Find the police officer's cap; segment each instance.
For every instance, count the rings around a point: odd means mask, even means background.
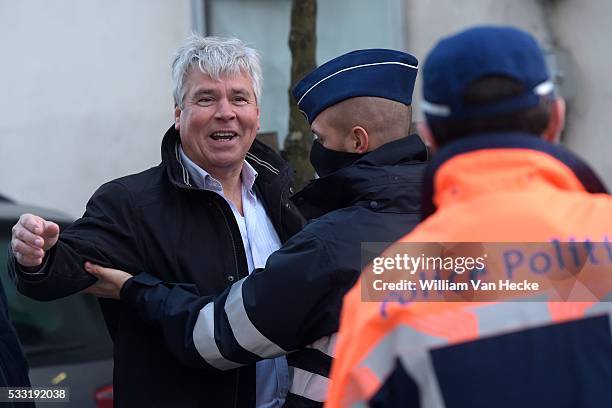
[[[355,51],[339,56],[320,66],[305,77],[293,88],[292,93],[300,109],[311,123],[321,111],[337,103],[350,98],[364,96],[380,97],[400,102],[409,105],[412,101],[412,94],[417,73],[418,60],[413,56],[399,51],[385,49],[366,49]]]
[[[549,75],[542,52],[536,41],[530,34],[512,27],[481,26],[466,30],[441,40],[433,49],[426,59],[423,70],[423,99],[421,107],[429,122],[478,117],[484,117],[513,112],[526,109],[537,105],[543,96],[552,94],[554,88]],[[521,95],[493,103],[473,106],[465,103],[463,97],[464,92],[474,81],[489,76],[499,76],[511,78],[519,82],[524,90]]]

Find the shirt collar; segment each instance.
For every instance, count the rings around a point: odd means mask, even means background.
[[[179,146],[179,153],[181,161],[187,169],[196,187],[203,189],[222,193],[223,189],[221,183],[206,171],[191,160],[185,153],[181,146]],[[253,186],[258,175],[257,171],[245,160],[241,172],[241,181],[244,187],[247,187],[248,191],[252,192]]]

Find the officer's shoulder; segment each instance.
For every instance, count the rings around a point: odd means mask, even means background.
[[[319,238],[324,238],[341,234],[348,233],[358,224],[360,220],[363,221],[362,217],[364,216],[363,212],[366,210],[359,206],[352,206],[332,211],[308,222],[303,231],[307,232]]]

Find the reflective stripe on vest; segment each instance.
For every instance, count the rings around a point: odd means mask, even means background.
[[[396,359],[400,360],[404,368],[417,384],[420,390],[421,408],[441,408],[445,406],[432,362],[430,351],[432,349],[501,334],[514,332],[587,317],[605,314],[612,315],[612,302],[595,303],[589,302],[570,303],[554,302],[515,302],[482,304],[458,308],[449,303],[449,310],[438,309],[428,315],[415,314],[389,331],[352,370],[342,397],[342,406],[356,408],[365,406],[381,387],[396,367]],[[467,316],[472,316],[477,324],[477,329],[465,331],[459,335],[456,331],[459,327],[456,322],[468,321]],[[401,309],[396,309],[395,313],[401,313]]]

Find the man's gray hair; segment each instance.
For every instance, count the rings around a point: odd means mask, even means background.
[[[203,37],[193,33],[178,51],[172,64],[173,97],[176,105],[182,108],[185,93],[184,86],[185,80],[190,70],[196,66],[205,74],[216,80],[225,75],[248,74],[251,78],[256,101],[260,102],[262,83],[262,76],[259,56],[256,50],[247,46],[240,40],[235,38]]]

